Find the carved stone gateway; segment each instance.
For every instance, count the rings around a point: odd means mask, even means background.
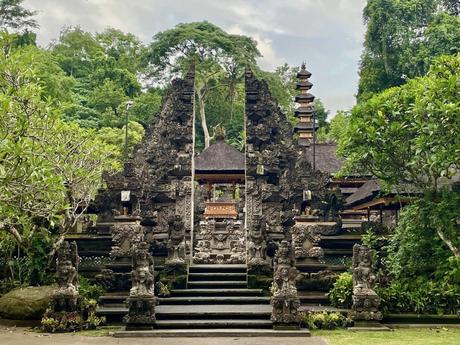
[[[149,251],[148,243],[142,242],[140,244],[133,246],[132,267],[132,286],[129,297],[126,301],[129,309],[128,313],[123,319],[127,329],[151,329],[156,322],[155,311],[156,299],[154,295],[154,264],[153,259]]]
[[[376,321],[380,321],[382,318],[382,314],[379,310],[380,303],[380,299],[376,292],[373,289],[375,277],[372,271],[372,262],[370,249],[364,245],[355,244],[353,248],[353,261],[352,265],[353,275],[353,294],[352,298],[353,302],[352,309],[350,315],[355,322],[356,327],[356,322],[365,321],[363,322]]]
[[[153,121],[146,129],[143,140],[135,148],[132,158],[125,164],[123,172],[110,176],[104,176],[108,189],[99,193],[96,202],[99,215],[98,223],[111,223],[116,216],[134,216],[139,217],[140,223],[144,228],[145,235],[144,239],[150,246],[153,251],[164,253],[168,242],[169,220],[175,216],[180,217],[185,231],[185,238],[184,242],[190,239],[192,224],[192,175],[194,111],[194,71],[192,70],[182,79],[175,79],[163,99],[160,112],[155,116]],[[111,254],[115,255],[122,254],[130,250],[124,236],[125,231],[116,225],[113,234],[117,246]],[[130,240],[136,240],[135,232]],[[185,244],[181,249],[186,250]]]
[[[244,264],[246,261],[246,248],[242,222],[238,220],[228,219],[212,219],[200,222],[200,232],[196,235],[198,243],[195,249],[195,254],[192,261],[197,264]]]
[[[78,291],[79,285],[78,271],[79,259],[76,242],[70,242],[64,241],[58,250],[56,264],[56,274],[58,287],[52,297],[52,308],[54,312],[74,312],[77,310],[78,302],[80,296]]]
[[[299,272],[294,266],[294,260],[290,243],[287,241],[282,241],[276,253],[274,261],[275,265],[275,269],[273,281],[271,289],[271,303],[273,307],[272,312],[271,319],[274,323],[274,327],[299,327],[300,317],[298,310],[300,306],[300,300],[297,294],[296,281]]]

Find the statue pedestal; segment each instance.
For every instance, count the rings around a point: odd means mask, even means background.
[[[153,329],[156,321],[155,314],[155,307],[157,303],[156,297],[148,295],[142,296],[129,296],[125,303],[128,305],[129,311],[127,315],[123,319],[123,321],[126,325],[126,330],[148,330]]]
[[[72,292],[62,291],[62,292],[58,290],[52,297],[52,310],[55,312],[76,312],[80,301],[80,295],[76,292]]]
[[[300,316],[298,312],[298,309],[300,305],[300,299],[296,296],[286,296],[280,295],[278,296],[273,296],[271,299],[271,303],[273,307],[272,311],[271,320],[273,323],[273,328],[279,330],[287,330],[300,329]]]

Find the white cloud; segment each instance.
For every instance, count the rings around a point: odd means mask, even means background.
[[[38,36],[38,42],[45,47],[53,38],[57,38],[62,27],[79,25],[85,30],[92,32],[102,31],[109,26],[133,33],[145,42],[149,42],[155,33],[172,27],[180,22],[186,22],[207,20],[230,32],[248,35],[257,40],[259,49],[263,55],[259,62],[262,68],[271,69],[285,62],[296,66],[306,59],[312,72],[315,85],[314,93],[322,98],[326,106],[333,112],[338,109],[347,108],[353,104],[357,85],[357,70],[364,32],[361,12],[367,0],[180,0],[24,0],[24,6],[40,11],[37,18],[41,27]]]

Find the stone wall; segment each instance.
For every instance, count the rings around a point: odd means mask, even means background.
[[[321,209],[328,192],[326,187],[329,176],[318,171],[314,171],[301,148],[293,139],[293,126],[272,97],[266,82],[258,79],[251,71],[247,71],[245,80],[246,94],[246,180],[246,191],[247,228],[249,232],[249,239],[254,231],[264,232],[268,253],[273,255],[277,243],[286,237],[290,237],[288,231],[294,224],[294,217],[299,213],[303,206],[305,190],[310,190],[312,195],[312,207]],[[318,212],[324,218],[331,218],[326,209]]]
[[[99,222],[112,221],[115,216],[125,213],[141,217],[141,224],[144,228],[146,239],[152,246],[155,252],[164,250],[167,242],[168,223],[175,215],[179,215],[184,223],[186,230],[187,238],[190,238],[192,223],[192,174],[194,110],[194,72],[190,71],[184,79],[174,79],[168,93],[164,98],[160,111],[146,130],[145,135],[141,143],[136,146],[131,159],[126,163],[122,172],[113,176],[104,176],[108,188],[100,193],[96,202],[99,215]],[[121,202],[121,191],[130,191],[129,201]]]

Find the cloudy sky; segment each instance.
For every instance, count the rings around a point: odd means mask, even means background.
[[[348,109],[354,104],[358,77],[357,72],[364,32],[362,12],[366,0],[128,0],[24,0],[25,7],[40,11],[37,16],[40,27],[38,38],[40,45],[47,46],[50,40],[57,38],[62,27],[79,25],[85,30],[92,32],[102,31],[105,27],[114,27],[136,35],[145,42],[149,42],[154,34],[159,31],[174,27],[176,23],[207,20],[221,27],[228,32],[249,35],[258,41],[258,46],[263,56],[259,62],[264,69],[272,70],[277,66],[286,62],[291,65],[298,66],[305,60],[308,68],[313,74],[312,81],[314,85],[312,93],[321,98],[333,116],[338,109]]]

